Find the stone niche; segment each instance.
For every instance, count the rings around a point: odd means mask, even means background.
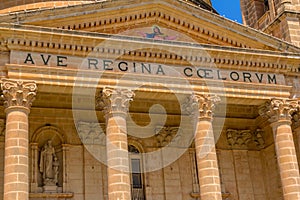
[[[65,176],[66,168],[66,155],[67,147],[65,143],[64,134],[56,127],[49,125],[45,125],[37,130],[33,135],[30,145],[31,149],[31,161],[30,170],[31,174],[30,179],[30,195],[31,199],[52,197],[57,198],[70,198],[74,195],[65,191],[66,185],[66,174]]]

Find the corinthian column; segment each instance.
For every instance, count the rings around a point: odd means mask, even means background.
[[[283,99],[273,99],[260,109],[260,114],[269,118],[273,132],[276,151],[280,174],[283,191],[284,199],[289,200],[300,199],[300,184],[299,171],[295,148],[291,126],[291,114],[299,110],[299,102],[295,100]]]
[[[200,187],[200,194],[201,200],[222,200],[221,188],[220,183],[220,178],[217,160],[214,135],[212,125],[213,115],[213,111],[215,106],[220,100],[217,96],[201,95],[193,95],[190,100],[191,107],[193,111],[197,111],[197,113],[193,113],[194,116],[196,116],[196,124],[195,141],[196,155],[198,174],[199,181]]]
[[[106,131],[107,156],[107,163],[108,167],[107,171],[108,175],[108,194],[109,200],[131,200],[131,189],[129,171],[128,149],[127,138],[127,129],[126,118],[128,113],[129,107],[129,103],[132,99],[134,95],[132,91],[125,89],[115,89],[105,88],[102,93],[102,97],[100,103],[105,113],[106,121]]]
[[[5,149],[4,176],[4,200],[27,200],[29,197],[28,192],[29,194],[28,157],[28,147],[29,143],[28,138],[28,116],[32,102],[35,99],[37,87],[34,81],[26,81],[2,79],[1,88],[3,92],[4,102],[6,117]]]

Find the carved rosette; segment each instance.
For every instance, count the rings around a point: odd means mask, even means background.
[[[27,107],[29,110],[34,100],[36,95],[37,87],[36,83],[33,81],[12,80],[8,79],[2,79],[1,90],[2,88],[3,93],[2,97],[4,100],[4,106],[5,108],[14,107]]]
[[[292,115],[298,111],[299,111],[299,101],[290,99],[279,99],[273,98],[275,99],[272,99],[268,102],[265,103],[265,105],[261,106],[259,110],[259,114],[264,117],[267,117],[271,123],[276,122],[282,120],[286,120],[291,121],[292,117]]]
[[[195,94],[191,96],[190,96],[184,105],[184,107],[187,112],[188,113],[194,116],[197,116],[201,119],[212,119],[214,110],[217,103],[218,104],[220,102],[220,98],[218,96],[214,95],[209,95]]]
[[[133,100],[134,94],[134,92],[130,91],[132,90],[116,88],[118,89],[108,88],[104,88],[99,97],[96,99],[97,103],[97,107],[99,107],[106,114],[104,115],[116,113],[114,112],[128,113],[129,109],[129,102]]]

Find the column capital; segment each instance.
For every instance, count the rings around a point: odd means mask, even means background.
[[[298,100],[290,99],[286,99],[272,98],[271,100],[267,102],[259,108],[259,114],[264,117],[267,117],[270,122],[273,123],[281,121],[286,121],[291,124],[292,114],[298,111],[299,109],[299,102]]]
[[[37,87],[36,83],[33,81],[14,80],[10,79],[2,79],[1,87],[3,94],[2,96],[4,100],[4,106],[6,109],[14,107],[23,107],[29,109],[30,109],[31,105],[34,100],[36,95]]]
[[[127,114],[129,110],[129,102],[133,100],[134,94],[135,96],[134,92],[128,89],[123,89],[119,88],[113,89],[115,88],[104,88],[96,100],[97,102],[97,106],[104,112],[106,116],[109,114],[118,113]]]
[[[203,119],[212,120],[213,114],[216,104],[218,104],[220,102],[220,98],[219,97],[215,95],[203,94],[197,94],[197,93],[190,96],[187,101],[184,105],[186,111],[190,114],[194,116],[198,116],[199,119]]]

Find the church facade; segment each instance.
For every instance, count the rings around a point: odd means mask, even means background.
[[[208,0],[139,0],[89,1],[50,1],[26,0],[22,2],[5,0],[0,5],[0,80],[2,98],[0,102],[0,195],[3,200],[89,200],[93,199],[116,200],[291,200],[300,199],[300,180],[299,169],[300,147],[300,89],[299,75],[300,65],[299,2],[292,0],[241,0],[241,4],[244,26],[219,15]]]

